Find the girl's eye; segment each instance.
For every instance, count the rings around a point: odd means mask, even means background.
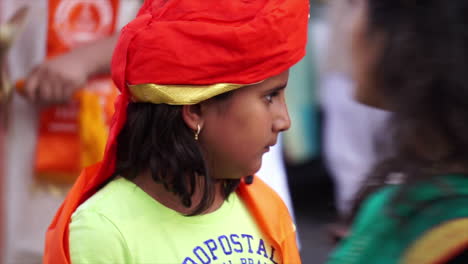
[[[265,96],[265,99],[270,103],[272,103],[274,98],[275,97],[279,95],[279,92],[275,92],[271,93]]]

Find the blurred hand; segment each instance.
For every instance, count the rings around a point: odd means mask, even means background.
[[[59,104],[68,102],[71,98],[74,92],[79,88],[85,85],[88,79],[90,73],[87,65],[86,56],[79,51],[72,51],[72,52],[53,58],[37,66],[26,78],[25,83],[24,91],[26,98],[34,102],[42,104]]]
[[[25,80],[24,93],[27,99],[35,103],[46,105],[51,104],[60,104],[67,103],[72,97],[76,90],[83,87],[89,79],[96,75],[110,73],[110,63],[114,47],[117,40],[116,36],[106,38],[79,48],[74,49],[68,53],[52,58],[34,68]]]

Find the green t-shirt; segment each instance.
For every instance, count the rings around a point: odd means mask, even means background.
[[[155,200],[133,183],[123,178],[119,178],[109,183],[76,209],[73,215],[69,228],[70,256],[73,264],[90,263],[94,264],[103,263],[153,263],[170,264],[174,263],[197,264],[217,263],[222,264],[256,264],[277,263],[280,258],[276,249],[265,239],[245,205],[235,192],[219,209],[212,213],[198,216],[186,217],[175,211],[164,206]]]

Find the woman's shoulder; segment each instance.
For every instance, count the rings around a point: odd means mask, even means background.
[[[448,260],[458,258],[460,253],[468,251],[468,176],[464,175],[444,175],[437,178],[433,181],[424,183],[412,190],[410,204],[415,204],[410,208],[406,208],[404,212],[408,219],[407,230],[411,230],[413,235],[404,254],[405,263],[442,263],[441,260]],[[467,263],[465,262],[454,262],[457,263]]]
[[[433,178],[429,180],[416,183],[410,186],[402,185],[387,185],[368,197],[362,205],[359,218],[366,218],[379,215],[391,211],[397,216],[404,218],[410,214],[414,220],[419,215],[424,215],[424,213],[436,208],[439,211],[450,211],[455,207],[466,204],[468,197],[468,175],[441,175]],[[465,216],[459,210],[460,216]]]
[[[468,176],[462,175],[442,175],[432,179],[409,186],[398,185],[388,186],[370,196],[363,207],[356,224],[356,230],[366,232],[372,230],[381,234],[381,239],[395,242],[396,247],[414,258],[421,249],[433,252],[435,257],[435,251],[428,248],[439,248],[439,254],[448,253],[450,248],[456,248],[461,245],[468,243],[468,221]],[[451,232],[450,244],[446,239],[439,239]],[[423,262],[406,262],[410,263],[425,263]]]
[[[398,186],[394,185],[390,185],[382,188],[372,194],[364,201],[354,222],[353,229],[356,231],[369,226],[373,226],[376,222],[377,219],[388,219],[386,207],[390,204],[393,197],[398,190]]]
[[[375,263],[376,258],[382,263],[395,263],[390,261],[390,256],[402,256],[409,255],[414,258],[423,247],[426,252],[435,252],[428,249],[435,248],[439,244],[439,252],[449,252],[441,250],[446,246],[455,247],[462,244],[452,239],[453,244],[444,239],[434,239],[450,232],[464,243],[468,242],[467,237],[462,234],[463,230],[468,230],[468,210],[468,178],[464,176],[447,175],[443,176],[434,181],[421,182],[410,187],[402,185],[389,185],[382,188],[371,195],[365,200],[354,222],[350,236],[346,239],[334,253],[329,263],[338,263],[344,259],[349,259],[358,247],[362,257],[355,257],[356,261],[350,263]],[[402,191],[406,192],[406,198],[399,199]],[[426,263],[424,262],[405,262],[409,263]]]
[[[425,231],[405,250],[402,263],[406,264],[417,263],[467,263],[468,259],[468,255],[466,253],[468,250],[468,217],[463,217],[445,221]],[[455,262],[448,262],[449,259]]]
[[[434,177],[429,180],[417,183],[410,186],[402,186],[397,188],[402,192],[398,194],[399,199],[392,201],[391,205],[397,216],[411,220],[411,222],[415,222],[419,220],[424,220],[427,222],[432,222],[436,225],[444,221],[459,218],[468,217],[468,186],[468,175],[442,175]]]

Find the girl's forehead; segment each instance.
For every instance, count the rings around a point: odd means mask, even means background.
[[[283,89],[286,87],[288,81],[288,77],[286,76],[281,76],[281,78],[276,78],[268,80],[268,79],[260,83],[244,87],[239,90],[240,93],[249,93],[253,94],[260,93],[265,93],[270,91],[273,92],[274,90]]]

